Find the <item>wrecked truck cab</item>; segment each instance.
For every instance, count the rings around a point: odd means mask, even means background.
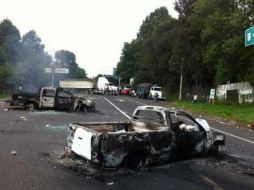
[[[95,106],[96,106],[95,102],[89,99],[82,97],[75,97],[74,110],[75,111],[86,111],[84,110],[91,111],[95,111]]]
[[[29,110],[32,111],[36,109],[54,109],[58,110],[79,111],[86,111],[84,110],[93,111],[95,110],[95,102],[92,101],[83,97],[76,97],[69,91],[61,88],[47,87],[41,87],[37,93],[15,92],[12,94],[12,98],[10,102],[10,106],[12,106],[24,108]]]
[[[125,166],[134,168],[144,164],[147,164],[172,159],[179,155],[207,154],[210,150],[218,148],[219,145],[224,145],[225,141],[224,135],[213,133],[205,120],[192,118],[188,113],[157,106],[138,106],[134,112],[132,118],[129,122],[125,122],[77,123],[70,124],[67,138],[68,148],[71,152],[93,163],[99,164],[104,167],[118,167]]]

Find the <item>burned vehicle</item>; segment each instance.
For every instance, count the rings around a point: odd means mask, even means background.
[[[216,153],[221,145],[225,145],[225,135],[213,132],[206,121],[202,119],[195,119],[185,112],[175,110],[156,106],[138,106],[134,112],[132,118],[129,122],[93,123],[73,123],[69,125],[66,150],[68,152],[86,159],[92,163],[98,164],[104,167],[119,167],[123,166],[132,167],[137,167],[142,165],[160,161],[173,159],[178,155],[186,155],[201,154]]]
[[[29,110],[32,111],[36,109],[56,109],[61,110],[76,111],[95,110],[95,102],[92,101],[88,99],[81,97],[76,97],[69,91],[65,90],[61,88],[45,87],[41,87],[37,93],[16,92],[12,94],[12,98],[10,102],[10,106],[14,106],[24,108]]]

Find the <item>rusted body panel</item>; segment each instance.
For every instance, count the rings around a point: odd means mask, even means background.
[[[192,118],[184,112],[178,112],[164,108],[151,106],[149,107],[144,107],[139,107],[134,111],[133,118],[130,122],[121,122],[81,123],[76,123],[70,124],[67,140],[68,142],[68,147],[76,154],[94,163],[100,164],[105,167],[118,167],[125,163],[129,159],[138,164],[137,159],[143,162],[142,164],[146,164],[173,158],[177,154],[192,154],[207,153],[215,146],[223,145],[225,141],[225,137],[222,134],[214,135],[205,120],[196,120]],[[172,121],[174,120],[173,116],[177,116],[179,114],[183,119],[185,115],[189,120],[184,123],[181,121]],[[194,125],[190,125],[191,121]]]

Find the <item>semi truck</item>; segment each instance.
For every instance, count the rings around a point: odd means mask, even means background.
[[[97,79],[97,82],[92,81],[88,80],[61,80],[59,81],[59,85],[61,88],[68,89],[76,89],[85,90],[90,94],[102,94],[117,95],[118,93],[118,87],[114,85],[114,83],[109,81],[109,79],[107,79],[107,77],[102,76]]]
[[[97,87],[93,89],[92,89],[88,92],[91,94],[100,94],[117,95],[118,93],[118,87],[114,85],[115,84],[111,82],[105,77],[99,77],[97,81]]]
[[[96,84],[92,81],[86,80],[60,80],[59,83],[59,87],[66,89],[94,89],[96,88]]]

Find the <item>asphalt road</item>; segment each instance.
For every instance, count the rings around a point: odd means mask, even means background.
[[[77,113],[73,113],[50,111],[40,111],[30,112],[22,110],[18,110],[8,109],[9,106],[0,102],[0,189],[9,190],[52,189],[56,190],[69,189],[156,189],[212,189],[216,190],[229,189],[254,189],[254,171],[253,167],[254,159],[254,132],[247,129],[233,128],[227,123],[223,123],[219,121],[209,121],[209,124],[215,129],[221,130],[227,134],[226,145],[222,150],[219,157],[208,157],[196,158],[146,167],[141,171],[107,171],[92,169],[86,172],[81,173],[66,166],[62,163],[60,158],[64,150],[66,144],[67,124],[73,122],[98,121],[126,121],[131,115],[134,109],[139,105],[165,105],[165,102],[156,102],[149,100],[141,100],[134,98],[123,96],[104,96],[93,95],[89,96],[96,102],[96,112]]]

